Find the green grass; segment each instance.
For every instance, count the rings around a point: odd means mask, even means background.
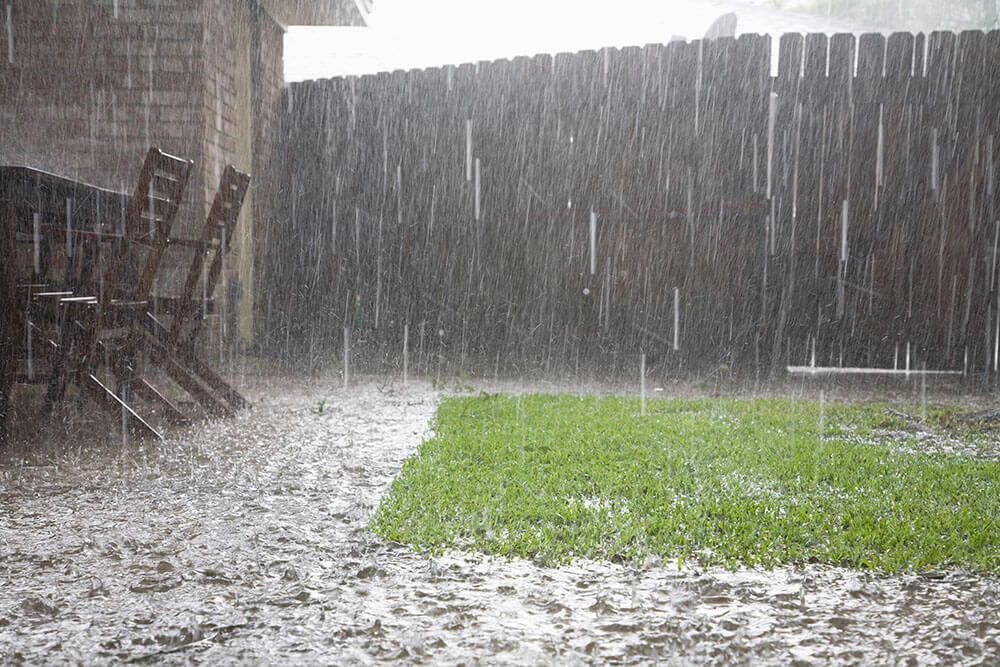
[[[433,425],[434,433],[405,464],[373,519],[372,526],[381,536],[432,552],[458,547],[558,564],[582,557],[631,562],[659,556],[671,562],[693,559],[702,564],[769,566],[781,563],[818,562],[888,571],[935,569],[951,565],[1000,574],[1000,464],[946,454],[903,453],[884,438],[892,437],[912,451],[921,445],[899,430],[904,424],[879,405],[825,405],[790,399],[734,400],[651,400],[643,417],[637,399],[559,395],[489,396],[448,398],[441,403]],[[949,433],[954,438],[983,438],[979,428]]]

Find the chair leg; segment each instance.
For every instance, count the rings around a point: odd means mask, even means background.
[[[82,379],[80,386],[81,390],[85,391],[104,411],[111,415],[124,415],[127,426],[133,435],[140,437],[145,436],[150,436],[163,441],[163,436],[144,420],[125,402],[93,375],[88,373]]]
[[[132,388],[137,395],[147,402],[158,405],[164,412],[167,419],[174,425],[190,425],[191,421],[182,411],[161,393],[158,389],[143,378],[139,378],[133,381]]]
[[[251,407],[251,403],[236,390],[196,356],[192,353],[188,353],[184,357],[185,362],[189,365],[197,376],[209,386],[223,396],[230,406],[235,410],[245,409]]]
[[[165,346],[154,340],[149,340],[149,349],[152,360],[164,370],[171,378],[175,382],[197,400],[208,413],[215,416],[230,417],[235,414],[234,410],[220,401],[203,387],[198,379],[192,373],[175,361]]]

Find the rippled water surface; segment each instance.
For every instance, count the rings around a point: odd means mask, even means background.
[[[337,380],[262,379],[248,389],[256,406],[238,417],[172,433],[166,443],[127,446],[89,441],[31,461],[0,459],[0,663],[102,663],[128,661],[167,663],[334,663],[370,661],[564,663],[627,661],[720,663],[995,662],[1000,654],[999,580],[951,570],[934,575],[883,576],[822,566],[787,567],[768,571],[676,568],[676,564],[648,563],[643,567],[584,562],[556,569],[456,552],[430,559],[379,539],[367,530],[367,520],[402,462],[424,436],[439,396],[428,384],[412,383],[406,389],[372,381],[344,390]]]

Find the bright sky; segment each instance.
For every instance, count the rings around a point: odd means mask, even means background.
[[[766,0],[377,0],[367,28],[289,27],[285,40],[285,78],[290,81],[454,64],[542,53],[572,52],[584,49],[668,42],[674,35],[692,39],[701,37],[717,16],[735,10],[739,17],[737,32],[767,32],[801,30],[828,30],[828,26],[814,18],[785,16],[774,26],[774,3]]]

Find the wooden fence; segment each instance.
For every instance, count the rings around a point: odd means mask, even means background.
[[[1000,35],[993,33],[783,35],[772,76],[772,39],[759,35],[555,55],[293,84],[288,89],[279,133],[280,217],[259,239],[264,338],[284,350],[318,349],[340,341],[347,325],[355,339],[398,350],[406,324],[421,354],[470,355],[524,365],[626,357],[641,350],[668,366],[744,363],[770,368],[801,364],[964,369],[989,376],[997,371],[1000,315],[997,284],[998,219],[995,174],[1000,111]]]

